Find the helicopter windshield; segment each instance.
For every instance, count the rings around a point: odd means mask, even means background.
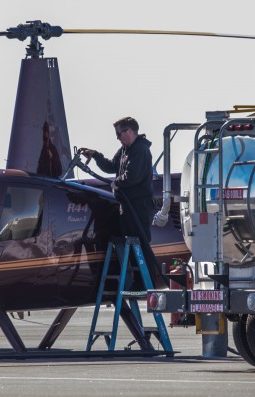
[[[11,187],[9,186],[5,193],[1,212],[0,223],[0,241],[25,239],[36,236],[40,231],[41,222],[43,207],[43,191],[39,189],[19,187]]]

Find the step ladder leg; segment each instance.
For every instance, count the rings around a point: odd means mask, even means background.
[[[115,349],[115,348],[118,326],[122,303],[122,293],[121,293],[124,289],[126,277],[128,262],[130,249],[130,245],[126,242],[124,249],[123,259],[122,262],[120,276],[118,288],[116,301],[115,304],[115,309],[113,323],[112,331],[111,335],[111,339],[109,347],[109,351],[111,351]]]
[[[100,307],[103,295],[104,287],[106,278],[108,273],[110,261],[111,260],[112,250],[113,246],[111,242],[108,245],[105,259],[102,272],[101,278],[97,295],[95,308],[93,316],[90,330],[87,344],[86,351],[90,351],[93,344],[95,340],[94,338],[94,334],[98,317]]]
[[[118,261],[120,265],[121,266],[123,258],[125,243],[122,238],[120,242],[119,240],[114,246],[118,260]],[[125,283],[125,288],[129,289],[133,282],[132,271],[131,267],[129,266],[130,260],[130,258],[129,257],[128,263],[126,276]]]
[[[155,321],[157,325],[159,333],[159,339],[163,347],[166,352],[173,352],[172,344],[171,344],[167,329],[162,315],[161,313],[153,313]]]
[[[135,255],[136,260],[140,270],[140,273],[142,277],[144,284],[145,288],[148,289],[152,289],[155,287],[154,286],[151,279],[149,271],[147,267],[145,259],[140,245],[138,244],[132,244],[133,251]]]
[[[133,244],[132,245],[133,251],[135,255],[137,263],[139,267],[146,290],[154,288],[145,260],[140,244],[136,243],[135,243]],[[161,313],[153,313],[155,321],[157,325],[159,333],[160,340],[163,347],[166,352],[173,352],[173,350],[165,323],[163,317]]]

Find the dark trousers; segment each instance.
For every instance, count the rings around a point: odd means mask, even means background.
[[[130,200],[129,201],[134,211],[132,211],[127,203],[121,203],[121,207],[120,224],[122,234],[124,235],[141,237],[141,233],[139,229],[142,228],[144,237],[149,243],[151,240],[151,227],[153,216],[153,211],[154,207],[152,197],[146,197],[144,198],[138,198]],[[136,218],[137,216],[139,225],[137,225]]]

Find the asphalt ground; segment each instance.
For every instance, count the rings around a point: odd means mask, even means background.
[[[206,359],[202,357],[202,348],[201,335],[196,335],[194,327],[184,328],[168,328],[173,349],[178,352],[174,358],[162,356],[148,357],[68,357],[67,352],[81,352],[85,350],[93,309],[91,308],[81,308],[76,313],[53,347],[52,352],[66,354],[60,358],[50,357],[46,358],[18,359],[0,359],[0,396],[12,397],[17,396],[23,397],[38,396],[70,397],[83,396],[131,396],[204,396],[254,396],[255,384],[255,369],[234,353],[229,352],[227,358],[215,359]],[[29,317],[25,316],[24,320],[15,319],[13,322],[26,346],[30,349],[38,345],[56,315],[58,311],[46,311],[42,312],[32,312]],[[97,330],[109,330],[112,322],[113,307],[102,307]],[[121,320],[116,345],[117,350],[122,351],[133,338]],[[145,306],[142,304],[142,313],[145,325],[149,326],[154,325],[154,320],[151,314],[146,313]],[[2,355],[10,347],[4,335],[0,332],[0,346]],[[106,349],[104,338],[100,337],[93,347],[93,351],[101,351]],[[232,338],[230,325],[229,330],[229,347],[235,349]],[[169,315],[165,315],[165,321],[169,324]],[[157,340],[154,339],[155,348],[159,348]],[[137,346],[133,345],[132,350],[139,350]]]

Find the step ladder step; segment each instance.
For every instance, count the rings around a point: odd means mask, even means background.
[[[255,160],[248,160],[246,161],[239,161],[233,162],[233,165],[251,165],[255,164]]]
[[[111,336],[112,332],[110,331],[94,331],[93,335],[103,336],[107,335]]]
[[[99,331],[95,331],[94,333],[90,335],[91,339],[90,343],[91,343],[92,346],[94,342],[101,336],[103,336],[105,340],[105,342],[108,348],[109,348],[111,341],[111,337],[112,333],[111,332]]]
[[[122,298],[123,297],[127,298],[131,298],[142,299],[147,298],[147,291],[121,291]]]
[[[151,333],[155,332],[158,332],[158,328],[154,326],[155,327],[144,327],[144,331],[147,332],[153,332]]]

